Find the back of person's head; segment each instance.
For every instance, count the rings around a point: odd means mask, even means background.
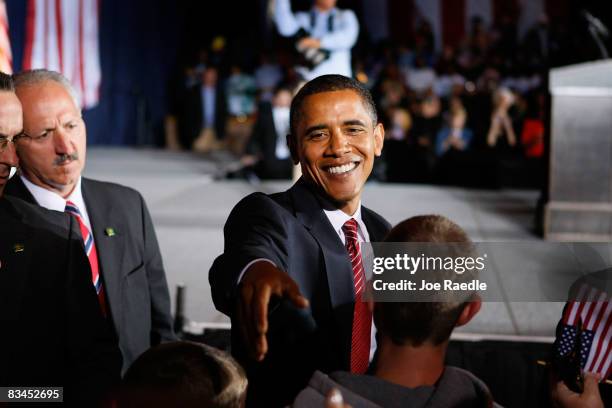
[[[466,323],[478,310],[466,317],[467,321],[461,322],[462,316],[468,302],[449,301],[451,302],[377,302],[374,307],[374,318],[377,329],[382,335],[391,339],[394,344],[418,347],[426,343],[436,346],[447,341],[456,325]],[[434,243],[445,243],[460,244],[454,249],[467,252],[471,245],[471,241],[463,229],[447,218],[439,215],[424,215],[410,218],[400,223],[389,232],[384,241],[389,242]],[[455,254],[456,256],[469,254]]]
[[[247,381],[244,371],[236,361],[225,352],[206,345],[190,342],[170,342],[151,348],[140,356],[126,372],[118,402],[118,407],[164,407],[168,406],[189,407],[238,408],[243,406],[246,393]]]

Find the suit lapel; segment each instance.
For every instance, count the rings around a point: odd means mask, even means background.
[[[0,321],[17,319],[19,315],[23,294],[28,277],[31,251],[30,229],[22,222],[22,215],[11,205],[7,201],[0,198],[0,223],[4,229],[11,232],[7,234],[0,234]]]
[[[112,219],[117,215],[113,208],[112,200],[109,200],[105,197],[99,195],[97,189],[93,188],[91,181],[84,178],[82,180],[82,190],[83,198],[86,204],[97,251],[100,270],[106,294],[110,305],[121,305],[121,297],[123,278],[120,272],[124,254],[124,237],[121,231],[117,226],[117,219]],[[120,320],[119,309],[111,307],[111,312],[117,325]],[[112,228],[115,234],[111,236],[107,232],[107,228]]]
[[[343,304],[354,302],[352,274],[352,269],[348,261],[346,249],[324,213],[316,196],[304,182],[301,180],[291,189],[296,209],[296,216],[310,232],[320,245],[324,257],[332,307],[336,307]]]
[[[299,180],[290,191],[296,210],[296,216],[309,231],[318,243],[323,255],[330,299],[333,313],[338,331],[338,337],[339,343],[343,350],[350,350],[354,302],[353,273],[348,257],[347,252],[338,235],[325,215],[318,199],[303,180]],[[344,364],[348,364],[350,353],[346,353],[342,357]]]
[[[370,242],[379,242],[383,240],[388,231],[388,227],[381,223],[376,221],[373,214],[371,210],[362,206],[362,219],[367,229],[370,238]]]

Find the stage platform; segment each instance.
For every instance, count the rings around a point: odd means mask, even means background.
[[[207,272],[215,257],[222,251],[223,243],[222,227],[231,209],[242,198],[253,191],[274,192],[283,190],[290,186],[290,182],[267,182],[255,185],[242,181],[223,180],[219,177],[236,162],[224,155],[208,156],[148,149],[104,148],[89,148],[85,176],[115,182],[135,188],[145,197],[153,218],[165,263],[170,288],[173,298],[177,284],[186,284],[186,315],[190,320],[211,327],[228,328],[228,318],[216,311],[211,299]],[[366,185],[363,203],[386,217],[393,224],[413,215],[437,213],[447,216],[462,226],[475,241],[541,241],[533,232],[533,222],[538,191],[501,190],[491,191],[435,186],[372,183]],[[484,304],[481,313],[468,325],[460,329],[455,337],[464,340],[519,340],[545,342],[551,341],[563,304],[559,303],[533,303],[494,302]],[[503,276],[502,280],[511,280],[513,276]]]

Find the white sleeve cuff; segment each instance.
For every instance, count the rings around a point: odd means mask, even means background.
[[[243,269],[239,275],[237,282],[239,284],[247,270],[255,263],[262,261],[268,262],[269,263],[276,267],[277,266],[275,263],[268,259],[264,258],[259,258],[249,262]]]

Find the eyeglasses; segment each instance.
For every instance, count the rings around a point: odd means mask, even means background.
[[[15,135],[11,137],[0,135],[0,151],[5,151],[10,143],[14,143],[13,144],[15,147],[19,141],[22,140],[28,136],[24,133],[22,132],[20,133]]]

